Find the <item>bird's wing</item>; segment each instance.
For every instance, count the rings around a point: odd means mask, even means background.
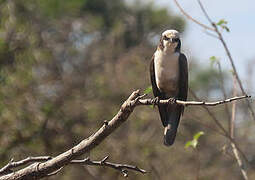
[[[169,105],[167,110],[168,114],[168,121],[167,119],[168,126],[165,127],[164,136],[164,144],[168,146],[172,145],[174,143],[176,135],[180,120],[180,117],[184,110],[184,106],[173,104],[174,105]],[[188,89],[188,69],[187,60],[184,54],[180,54],[179,59],[179,88],[178,99],[186,101],[187,97]]]
[[[157,86],[156,82],[155,71],[154,62],[154,58],[155,56],[153,55],[151,60],[150,67],[150,75],[152,88],[154,96],[156,97],[160,96],[160,91]]]
[[[157,86],[156,81],[155,74],[154,59],[155,59],[153,54],[152,60],[151,58],[150,69],[150,73],[152,88],[154,96],[159,98],[160,99],[165,99],[165,94],[160,91]],[[158,107],[162,123],[164,127],[167,125],[167,106],[165,105],[158,105]]]
[[[185,101],[187,100],[188,90],[188,66],[187,59],[185,55],[181,53],[179,57],[179,67],[180,71],[178,72],[180,72],[179,79],[179,90],[178,99]],[[182,114],[184,109],[182,106]]]

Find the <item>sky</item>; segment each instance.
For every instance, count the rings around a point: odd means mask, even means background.
[[[223,32],[224,38],[230,50],[239,73],[246,89],[250,89],[250,95],[255,96],[255,75],[255,71],[252,76],[247,67],[254,69],[255,67],[255,49],[252,42],[255,42],[255,0],[249,0],[236,1],[230,0],[201,0],[210,17],[213,21],[217,22],[221,19],[225,19],[228,23],[227,25],[231,32]],[[210,63],[209,58],[212,56],[219,58],[222,65],[226,70],[230,70],[231,68],[230,64],[222,45],[219,40],[207,35],[204,29],[191,21],[184,17],[175,4],[173,0],[154,0],[155,4],[160,7],[169,7],[169,11],[174,12],[175,15],[183,16],[187,23],[187,31],[183,34],[182,43],[185,54],[189,57],[194,57],[203,65]],[[199,7],[197,0],[179,0],[178,2],[189,15],[203,23],[209,25],[209,24]],[[253,61],[253,65],[248,65],[252,63]]]

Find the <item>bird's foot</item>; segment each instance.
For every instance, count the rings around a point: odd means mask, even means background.
[[[156,98],[153,98],[151,102],[152,102],[153,106],[153,108],[157,105],[158,105],[160,100],[159,97],[154,97]]]
[[[168,104],[175,104],[176,103],[176,99],[174,98],[169,98],[168,100]]]

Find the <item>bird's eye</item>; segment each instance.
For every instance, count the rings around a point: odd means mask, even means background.
[[[171,39],[166,36],[164,36],[163,38],[164,40],[168,40]]]
[[[172,42],[178,42],[179,39],[178,38],[174,38],[173,37]]]

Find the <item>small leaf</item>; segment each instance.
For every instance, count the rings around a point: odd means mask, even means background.
[[[144,91],[144,94],[148,94],[152,92],[152,86],[147,87]]]
[[[219,26],[224,25],[222,24],[227,24],[227,21],[223,20],[225,19],[220,19],[222,20],[218,20],[220,21],[216,24]]]
[[[192,146],[192,141],[188,141],[185,145],[185,148],[189,148],[188,147]]]
[[[228,32],[230,32],[229,28],[226,26],[224,25],[220,26]]]
[[[193,139],[192,141],[189,141],[185,144],[185,148],[192,147],[192,148],[196,148],[196,147],[198,143],[198,141]]]
[[[193,136],[193,139],[198,140],[200,136],[204,135],[204,133],[205,132],[201,131],[197,133]]]
[[[217,62],[218,63],[219,62],[218,58],[214,57],[216,56],[211,56],[210,58],[211,64],[210,62],[211,67]]]
[[[204,135],[204,133],[205,132],[201,131],[197,133],[193,136],[193,140],[189,141],[185,144],[185,148],[191,147],[195,149],[196,148],[198,144],[198,140],[200,136]]]

